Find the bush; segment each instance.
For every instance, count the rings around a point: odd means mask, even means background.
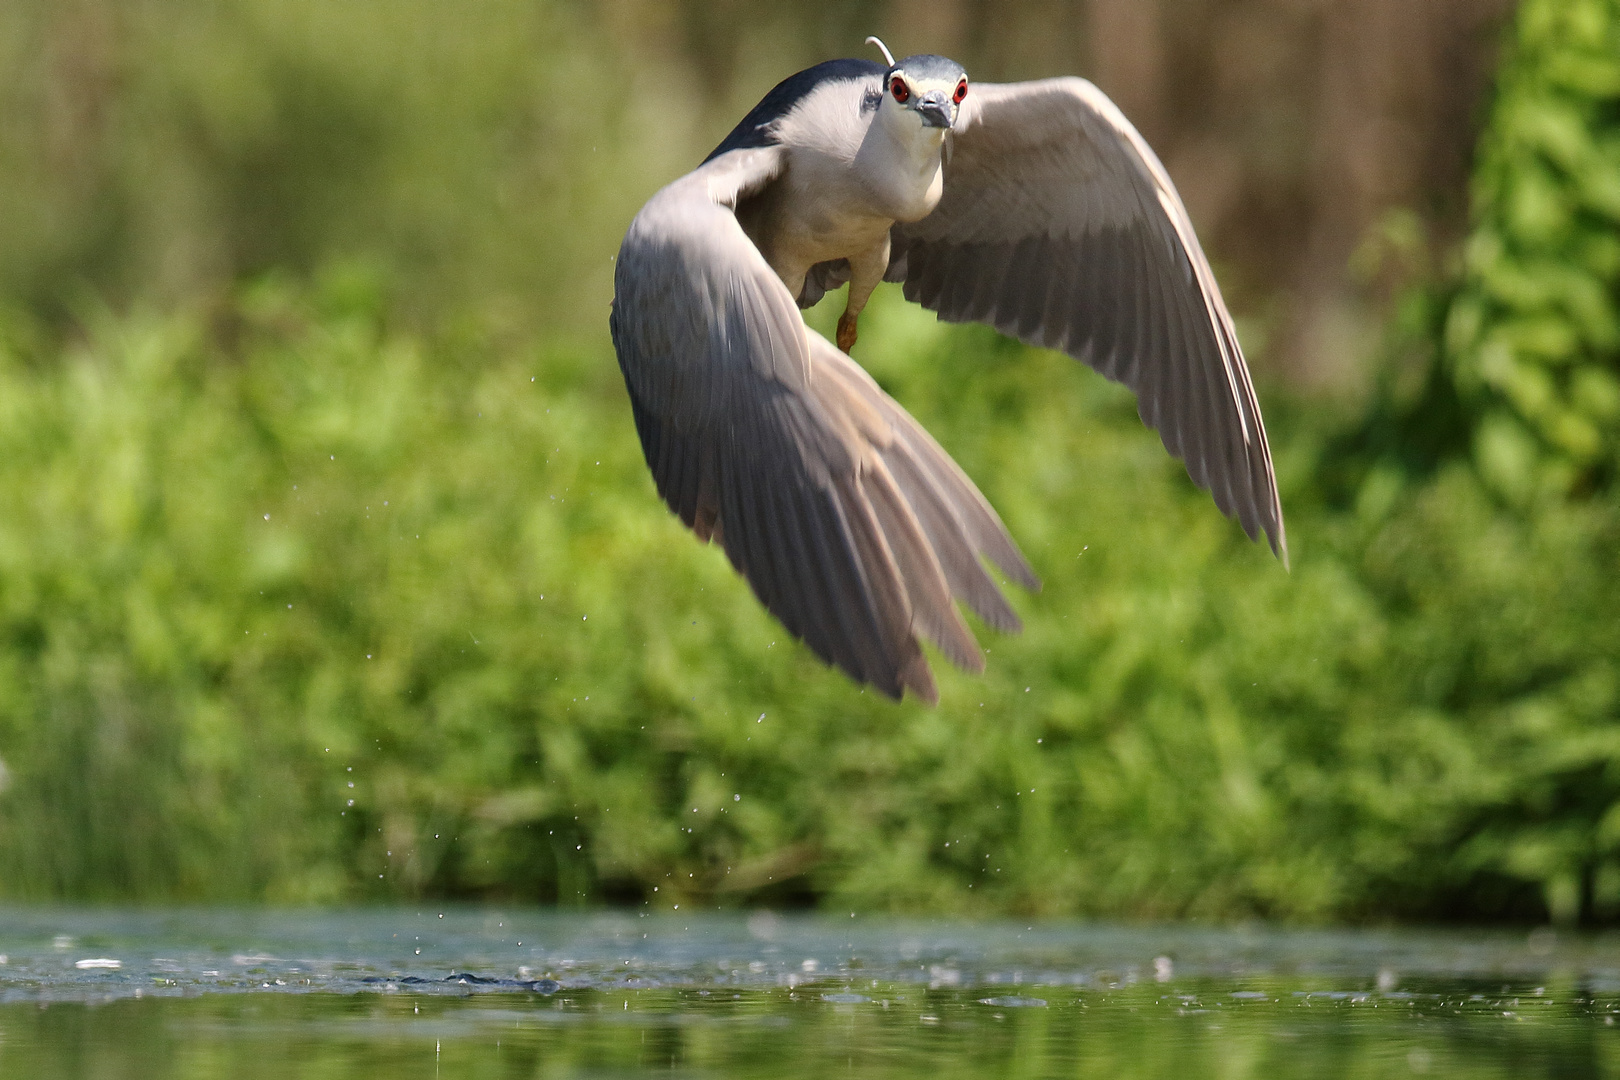
[[[1308,487],[1321,418],[1303,411],[1276,423],[1297,568],[1290,575],[1219,515],[1137,421],[1128,395],[1062,360],[880,300],[863,337],[878,376],[935,431],[1003,511],[1047,585],[1015,600],[1029,624],[1021,638],[986,636],[990,671],[980,680],[941,671],[942,707],[895,706],[822,667],[763,612],[715,549],[698,546],[655,499],[610,355],[513,351],[389,332],[354,282],[336,276],[314,294],[269,284],[245,293],[228,334],[182,319],[108,321],[61,363],[0,363],[0,686],[0,746],[11,780],[0,800],[0,886],[9,897],[326,900],[424,895],[676,903],[809,902],[868,909],[1218,917],[1257,913],[1297,918],[1533,914],[1569,895],[1618,901],[1610,835],[1617,595],[1613,512],[1591,504],[1528,522],[1500,511],[1466,468],[1348,514],[1312,502]]]
[[[1475,455],[1496,491],[1520,502],[1540,491],[1577,494],[1613,484],[1620,453],[1620,4],[1612,0],[1527,0],[1518,14],[1513,44],[1499,78],[1497,99],[1479,151],[1473,187],[1474,225],[1465,250],[1465,272],[1444,333],[1459,389],[1482,416],[1475,430]]]

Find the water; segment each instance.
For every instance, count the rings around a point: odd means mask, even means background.
[[[276,912],[0,910],[0,1077],[635,1077],[640,1075],[880,1078],[1093,1077],[1620,1077],[1620,940],[1513,935],[1154,929],[716,915],[690,917],[423,908],[350,912]]]

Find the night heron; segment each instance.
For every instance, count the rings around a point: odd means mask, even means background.
[[[824,660],[897,699],[907,689],[931,703],[938,695],[919,637],[964,669],[982,672],[985,659],[952,598],[961,599],[993,628],[1015,632],[1022,625],[982,563],[984,557],[1030,590],[1040,584],[992,507],[944,450],[846,354],[856,340],[857,319],[879,281],[902,282],[904,295],[950,322],[981,321],[1030,344],[1061,350],[1136,391],[1140,415],[1222,510],[1285,557],[1284,525],[1260,412],[1229,314],[1177,191],[1153,151],[1105,94],[1079,77],[971,87],[961,64],[933,54],[895,60],[879,43],[887,63],[835,59],[795,74],[771,90],[697,169],[657,192],[633,220],[617,258],[611,329],[645,456],[662,497],[702,541],[716,540],[768,609]],[[846,281],[850,291],[834,344],[806,326],[798,312]]]

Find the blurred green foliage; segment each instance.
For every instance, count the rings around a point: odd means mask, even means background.
[[[0,96],[35,86],[78,88],[51,108],[2,110],[0,317],[0,897],[341,901],[422,895],[696,904],[817,902],[866,909],[1179,917],[1620,919],[1620,492],[1613,483],[1616,308],[1615,127],[1614,0],[1527,0],[1479,166],[1477,223],[1462,276],[1408,296],[1393,333],[1388,383],[1365,416],[1266,395],[1295,562],[1289,574],[1224,520],[1138,421],[1129,395],[1065,361],[973,328],[945,328],[883,291],[868,315],[858,356],[980,482],[1045,580],[1016,639],[988,635],[989,672],[977,680],[941,670],[942,707],[893,706],[824,669],[763,612],[717,551],[696,545],[653,494],[602,324],[609,251],[634,207],[707,124],[648,68],[623,93],[563,96],[613,53],[563,5],[468,4],[465,37],[411,44],[429,21],[409,2],[352,22],[354,3],[214,4],[0,7],[0,53],[9,64],[54,64],[108,77],[0,81]]]
[[[601,72],[625,73],[625,42],[575,4],[504,0],[370,2],[362,0],[10,0],[0,7],[0,303],[37,316],[48,329],[82,319],[98,300],[165,307],[228,294],[234,283],[270,270],[307,274],[336,260],[366,262],[383,275],[395,313],[421,325],[468,317],[525,332],[598,330],[611,291],[609,262],[625,223],[660,176],[680,172],[707,117],[696,93],[653,61],[603,83]]]
[[[1620,165],[1620,3],[1615,0],[1526,0],[1518,16],[1515,39],[1499,77],[1497,99],[1479,151],[1474,182],[1474,225],[1465,250],[1466,267],[1459,294],[1450,308],[1444,336],[1461,394],[1484,414],[1474,433],[1474,450],[1481,469],[1499,493],[1521,502],[1543,489],[1559,494],[1613,485],[1620,462]]]
[[[1253,913],[1303,918],[1466,914],[1611,913],[1620,908],[1620,780],[1614,777],[1620,585],[1614,507],[1589,502],[1527,518],[1503,512],[1466,467],[1382,498],[1372,481],[1351,513],[1322,505],[1310,494],[1322,416],[1284,411],[1275,422],[1297,568],[1290,575],[1219,515],[1136,419],[1130,396],[1057,356],[1016,347],[987,331],[948,329],[885,293],[863,334],[864,359],[984,486],[1046,580],[1019,638],[991,637],[985,678],[944,673],[936,710],[865,695],[785,637],[714,549],[696,545],[653,495],[609,353],[520,349],[391,331],[364,273],[331,272],[309,290],[271,282],[244,291],[225,327],[182,318],[104,320],[56,363],[9,353],[0,364],[0,746],[11,780],[0,800],[0,879],[6,895],[295,900],[431,894],[682,903],[826,901],[848,908],[1211,917]]]

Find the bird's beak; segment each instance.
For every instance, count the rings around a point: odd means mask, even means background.
[[[943,92],[931,91],[920,98],[916,106],[916,110],[922,118],[925,127],[929,127],[949,129],[952,125],[951,106],[949,99]]]

